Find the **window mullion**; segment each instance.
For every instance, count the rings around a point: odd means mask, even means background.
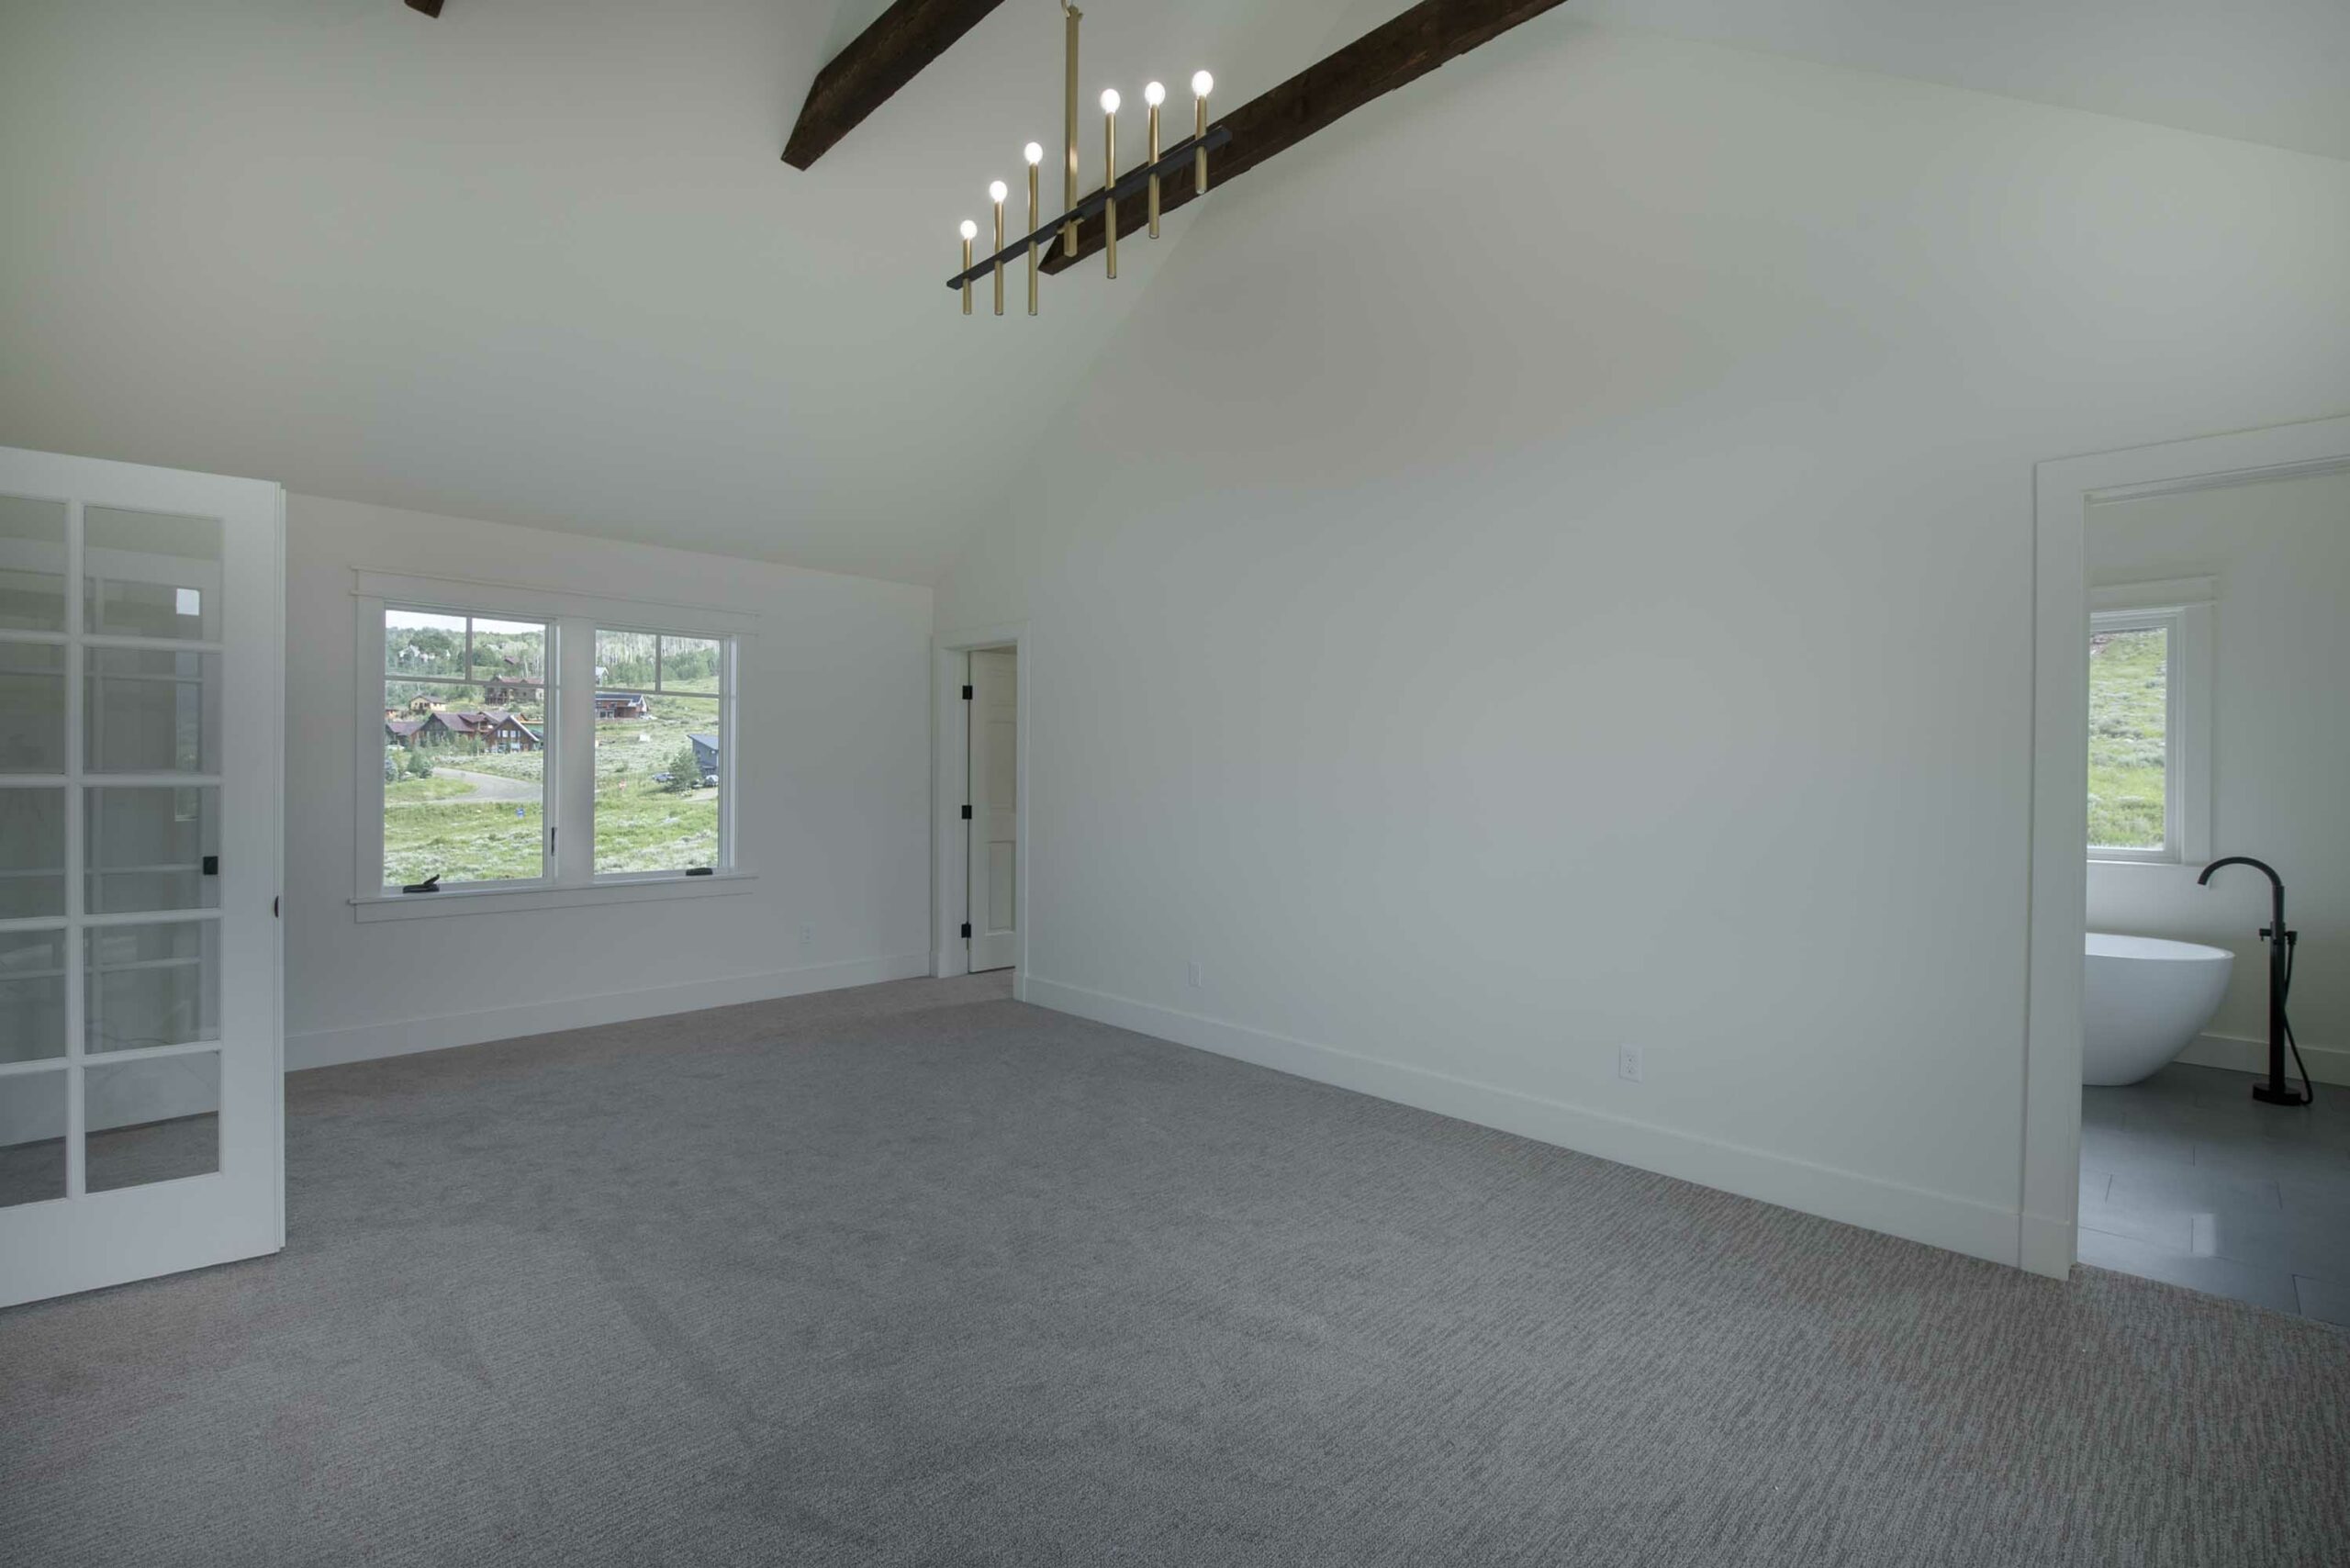
[[[385,602],[378,599],[357,599],[356,683],[355,697],[359,724],[357,750],[359,809],[355,850],[357,890],[362,897],[380,894],[385,887],[385,732],[373,719],[382,709],[386,683]]]
[[[736,695],[739,683],[739,642],[730,637],[720,644],[719,679],[721,695],[718,709],[723,754],[721,757],[719,811],[720,816],[718,869],[731,872],[737,859],[736,814],[743,748]]]
[[[554,701],[550,710],[554,722],[549,804],[556,823],[554,879],[557,885],[586,885],[592,880],[594,859],[596,637],[592,619],[565,616],[555,622],[557,662]]]

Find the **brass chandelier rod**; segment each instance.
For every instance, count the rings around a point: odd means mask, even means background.
[[[1066,17],[1066,78],[1065,112],[1066,156],[1064,192],[1064,207],[1073,211],[1078,202],[1077,194],[1081,176],[1080,144],[1080,39],[1082,13],[1068,0],[1061,0]],[[1068,255],[1074,261],[1078,253],[1080,240],[1077,223],[1073,220],[1068,224],[1061,237]]]

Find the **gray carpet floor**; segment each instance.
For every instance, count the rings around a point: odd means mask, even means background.
[[[2051,1282],[1024,1006],[988,979],[895,985],[295,1075],[288,1082],[289,1248],[281,1257],[0,1314],[0,1561],[30,1564],[2333,1564],[2350,1562],[2350,1337],[2331,1327],[2098,1270]]]

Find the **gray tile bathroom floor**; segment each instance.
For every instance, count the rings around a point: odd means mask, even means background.
[[[2252,1101],[2251,1075],[2175,1063],[2139,1085],[2084,1090],[2079,1261],[2350,1327],[2350,1088],[2318,1084],[2313,1106],[2285,1109]]]

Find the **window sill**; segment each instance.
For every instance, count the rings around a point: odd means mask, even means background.
[[[735,896],[749,893],[756,874],[735,869],[704,877],[674,876],[594,884],[520,889],[455,889],[431,894],[384,894],[358,897],[349,901],[359,923],[462,915],[497,913],[633,902]]]

